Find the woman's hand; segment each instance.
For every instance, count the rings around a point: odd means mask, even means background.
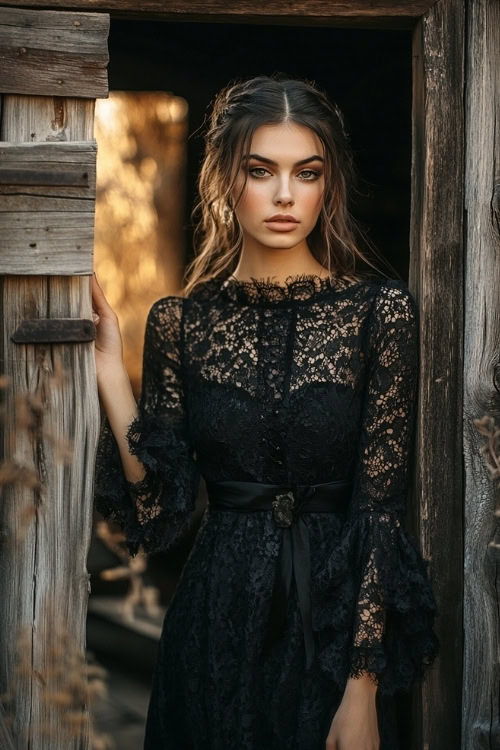
[[[368,675],[363,675],[362,677],[349,679],[341,702],[333,718],[326,742],[326,750],[379,750],[380,746],[376,706],[376,693],[377,687]]]
[[[119,368],[123,368],[123,345],[117,316],[107,301],[94,273],[92,279],[92,295],[93,321],[96,325],[95,356],[97,375],[97,379],[105,377],[107,373],[114,372]]]

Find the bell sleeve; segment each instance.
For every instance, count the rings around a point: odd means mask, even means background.
[[[117,523],[124,532],[126,545],[132,557],[141,549],[145,555],[170,548],[192,523],[200,479],[200,474],[193,452],[188,428],[183,380],[183,313],[185,298],[171,296],[162,298],[153,303],[147,317],[144,340],[141,395],[137,406],[138,414],[129,424],[126,435],[130,452],[140,460],[145,470],[145,476],[137,482],[131,482],[126,479],[117,443],[106,415],[102,421],[96,455],[94,498],[96,508],[103,517]]]
[[[414,681],[423,677],[425,669],[437,656],[439,641],[432,627],[437,610],[428,574],[428,561],[422,557],[416,542],[403,528],[409,484],[410,458],[413,446],[418,382],[418,310],[415,300],[404,284],[396,280],[388,280],[380,287],[374,303],[369,338],[369,367],[354,480],[350,522],[352,539],[353,569],[359,573],[349,664],[349,677],[357,677],[366,671],[385,694],[409,689]]]

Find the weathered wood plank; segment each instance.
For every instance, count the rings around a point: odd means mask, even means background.
[[[108,94],[107,69],[109,58],[107,43],[109,28],[109,16],[105,14],[43,10],[18,9],[11,7],[0,7],[0,91],[9,93],[53,96],[96,97],[106,98]]]
[[[93,256],[97,143],[92,140],[83,142],[0,143],[0,270],[1,274],[19,274],[68,275],[92,273]],[[18,174],[25,173],[25,183],[30,181],[29,177],[46,172],[45,184],[7,184],[8,172],[15,168]],[[79,182],[84,174],[85,178],[82,185],[68,185],[52,184],[62,169]]]
[[[487,471],[480,449],[484,440],[473,425],[473,419],[489,414],[500,424],[499,354],[500,328],[500,17],[499,0],[467,0],[468,16],[466,110],[466,161],[465,190],[466,228],[464,383],[464,420],[463,424],[465,481],[464,598],[464,631],[465,635],[462,728],[462,749],[487,750],[500,747],[500,582],[498,574],[498,562],[488,548],[489,541],[499,541],[498,520],[495,516],[496,491]]]
[[[415,750],[456,750],[460,745],[460,714],[462,639],[462,454],[463,282],[463,158],[464,10],[462,1],[440,0],[423,17],[415,29],[413,40],[413,127],[410,285],[419,302],[421,375],[418,410],[419,425],[416,444],[414,501],[412,505],[412,518],[424,557],[430,560],[430,573],[439,609],[436,628],[441,644],[441,654],[428,674],[422,689],[414,692],[414,712],[423,722],[415,727]]]
[[[0,273],[7,275],[32,275],[57,276],[88,275],[88,268],[92,261],[93,231],[92,227],[94,214],[91,210],[87,214],[79,213],[73,214],[63,211],[52,216],[50,221],[43,226],[38,223],[33,228],[27,227],[18,233],[15,240],[2,239],[0,254]],[[26,214],[11,214],[7,223],[9,229],[13,222],[18,218],[22,221]],[[45,242],[41,233],[45,228],[50,234],[50,239]],[[0,219],[0,232],[5,239],[6,233]],[[58,221],[64,224],[63,229],[57,226]]]
[[[428,10],[436,0],[340,0],[273,0],[257,3],[246,0],[196,0],[187,4],[181,0],[145,0],[140,3],[133,0],[4,0],[3,5],[14,7],[53,8],[69,10],[104,11],[115,17],[132,19],[139,18],[172,20],[238,23],[263,23],[348,26],[363,28],[411,28],[416,20]]]
[[[0,185],[15,186],[67,186],[88,187],[89,184],[88,173],[80,169],[64,170],[59,166],[52,169],[47,169],[42,166],[33,168],[3,167],[0,164]]]
[[[16,750],[11,734],[10,730],[6,723],[5,711],[1,703],[0,705],[0,747],[4,750]]]
[[[64,188],[60,187],[53,193],[59,193],[51,197],[29,193],[36,189],[32,186],[28,186],[23,189],[24,195],[22,205],[26,226],[41,226],[39,214],[42,208],[48,212],[65,211],[76,213],[86,213],[90,210],[89,203],[93,203],[93,199],[83,200],[79,198],[72,198],[70,192],[71,188]],[[19,197],[10,186],[0,186],[0,193],[2,197],[0,203],[0,223],[2,220],[2,214],[12,213],[19,208]],[[14,194],[6,193],[8,189]],[[3,272],[0,265],[0,273]]]
[[[193,0],[187,9],[184,0],[141,0],[141,13],[147,14],[161,10],[182,15],[195,14],[222,15],[226,14],[246,16],[251,15],[261,15],[320,16],[327,17],[331,15],[356,16],[405,16],[418,17],[422,15],[434,4],[435,0],[295,0],[268,0],[258,3],[247,0]],[[132,9],[138,4],[132,0],[53,0],[49,3],[45,0],[8,0],[2,4],[8,6],[34,7],[49,6],[55,8],[75,7],[85,11],[127,9]]]
[[[75,122],[75,118],[94,119],[95,99],[83,99],[71,97],[65,98],[46,96],[31,96],[19,94],[4,97],[9,105],[2,110],[2,132],[14,132],[17,124],[21,118],[26,121],[26,126],[23,130],[26,134],[26,141],[63,142],[68,140],[65,130],[67,122]],[[95,139],[92,131],[87,139],[81,139],[87,141]]]
[[[42,164],[48,168],[55,166],[62,162],[67,165],[86,163],[97,151],[95,138],[87,141],[57,141],[14,143],[6,141],[0,141],[0,167],[4,165],[8,166],[22,161],[27,165]]]
[[[86,563],[91,533],[94,461],[100,421],[100,412],[95,380],[95,362],[92,343],[56,344],[13,344],[9,336],[28,318],[92,318],[90,277],[29,275],[0,276],[0,371],[9,377],[12,394],[27,392],[42,402],[41,424],[46,430],[37,430],[28,441],[15,426],[15,402],[7,397],[4,436],[5,454],[37,469],[43,484],[43,491],[36,492],[18,484],[3,487],[0,518],[5,540],[13,541],[23,530],[23,514],[36,513],[18,546],[2,542],[2,565],[0,569],[0,586],[3,593],[0,611],[0,693],[16,673],[12,639],[20,626],[28,627],[32,634],[30,646],[24,654],[30,668],[15,687],[13,732],[17,747],[28,747],[32,750],[89,750],[88,724],[71,738],[64,734],[61,720],[56,708],[42,699],[43,678],[52,659],[45,634],[54,632],[54,627],[63,623],[72,634],[76,646],[83,656],[85,645],[85,627],[89,585]],[[11,142],[44,141],[92,141],[94,100],[6,95],[4,99],[0,137]],[[69,462],[62,464],[53,438],[73,441],[73,451]],[[50,727],[49,737],[35,733],[29,746],[25,738],[33,729],[45,723]],[[58,383],[56,369],[59,362],[69,377]],[[55,622],[49,605],[55,603]],[[57,686],[64,691],[63,674]],[[32,271],[38,275],[44,272],[43,266]],[[63,192],[79,188],[60,188]]]

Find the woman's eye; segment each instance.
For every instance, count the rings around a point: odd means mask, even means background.
[[[300,171],[299,175],[305,175],[307,176],[300,178],[306,181],[312,181],[319,178],[320,174],[317,170],[308,169]],[[249,173],[254,177],[258,179],[262,178],[269,173],[267,169],[260,167],[254,167],[249,169]]]
[[[261,175],[253,174],[256,172],[267,172],[267,170],[263,168],[255,167],[250,169],[249,168],[249,172],[253,177],[260,178],[264,176],[260,174]]]
[[[302,170],[300,174],[308,173],[311,176],[304,179],[308,180],[312,180],[317,179],[320,175],[319,171],[308,169],[310,170]]]

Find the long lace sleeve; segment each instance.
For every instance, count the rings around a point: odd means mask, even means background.
[[[409,690],[414,682],[423,678],[426,667],[432,664],[439,650],[439,641],[433,629],[437,608],[428,574],[428,561],[421,556],[417,541],[404,529],[417,400],[418,368],[418,310],[415,300],[404,283],[396,280],[385,280],[380,286],[374,299],[364,346],[367,366],[357,450],[352,474],[353,484],[350,509],[338,544],[331,548],[315,581],[313,596],[313,625],[319,642],[319,663],[325,676],[343,690],[348,678],[368,673],[383,695]]]
[[[383,284],[375,300],[370,335],[370,362],[353,490],[352,518],[354,538],[355,571],[359,571],[359,591],[356,602],[349,670],[349,676],[357,676],[367,671],[385,694],[409,688],[413,680],[423,676],[424,666],[430,664],[437,654],[439,642],[432,628],[437,609],[427,572],[428,562],[424,560],[415,541],[403,528],[409,481],[409,460],[413,443],[418,379],[418,309],[411,293],[401,282],[391,280]]]
[[[191,523],[200,481],[200,475],[190,441],[186,415],[182,372],[183,334],[182,316],[184,299],[179,297],[163,297],[153,304],[147,317],[144,342],[141,395],[138,404],[138,416],[128,425],[127,438],[130,452],[142,462],[146,472],[144,478],[134,483],[126,479],[117,443],[106,416],[103,419],[97,448],[94,493],[96,507],[103,517],[114,521],[123,529],[127,546],[131,555],[135,555],[141,547],[145,554],[170,548]]]

